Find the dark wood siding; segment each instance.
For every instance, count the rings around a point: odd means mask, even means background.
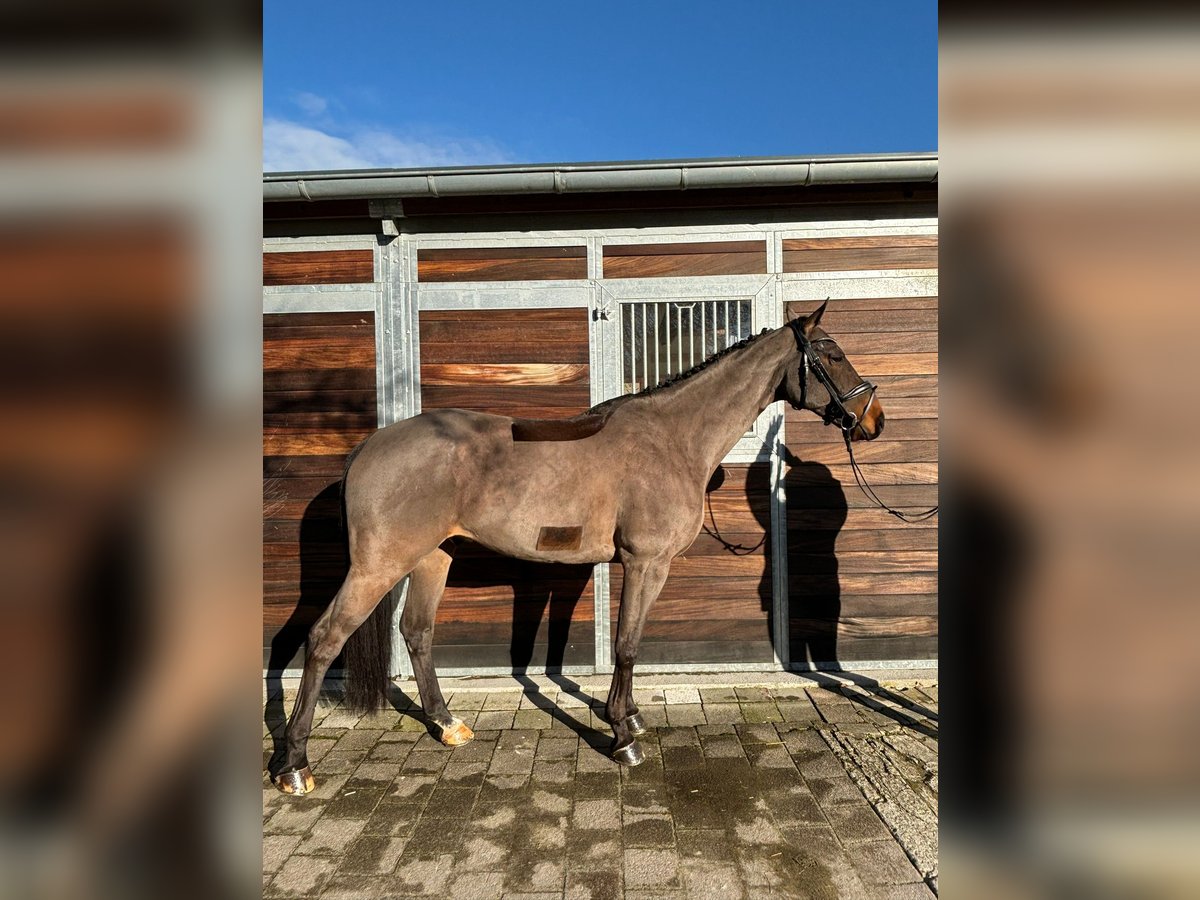
[[[705,528],[686,552],[672,563],[670,576],[648,617],[638,662],[666,664],[773,661],[771,626],[772,574],[770,539],[770,466],[765,463],[743,465],[723,464],[705,509]],[[621,565],[610,565],[611,634],[616,637],[623,572]],[[740,550],[729,550],[713,533],[713,521],[721,538]]]
[[[345,545],[340,522],[340,483],[346,454],[376,428],[375,325],[372,312],[284,314],[264,315],[263,471],[263,588],[264,652],[273,668],[298,664],[308,627],[330,602],[346,571]]]
[[[884,236],[801,239],[787,239],[783,240],[784,272],[824,272],[880,269],[933,268],[937,266],[937,236],[894,235]]]
[[[553,418],[570,416],[590,406],[589,335],[586,309],[473,310],[420,312],[422,409],[463,408],[504,415]],[[504,558],[464,541],[457,541],[447,587],[438,611],[434,645],[435,663],[445,667],[591,666],[594,662],[594,591],[591,566],[538,564]]]
[[[552,418],[568,417],[589,408],[590,396],[589,345],[587,311],[582,309],[550,309],[420,312],[421,355],[421,392],[423,409],[464,408],[503,415]]]
[[[766,246],[764,241],[729,241],[662,244],[617,245],[604,247],[603,271],[606,278],[625,278],[752,274],[766,273]]]
[[[268,252],[263,254],[263,282],[264,286],[323,284],[369,283],[373,281],[373,250],[361,250],[316,251],[302,252]]]
[[[814,415],[786,409],[785,434],[790,455],[786,478],[791,655],[794,663],[929,658],[937,657],[938,519],[908,525],[873,507],[856,485],[839,431],[825,427]],[[855,443],[855,453],[868,480],[887,504],[915,511],[938,503],[938,418],[937,297],[831,300],[821,325],[841,343],[860,374],[876,382],[887,419],[883,435],[875,441]],[[809,313],[818,303],[789,304],[788,314]],[[829,268],[851,268],[839,262]]]
[[[418,249],[418,280],[422,282],[457,282],[580,279],[587,278],[586,248],[582,246],[562,246],[558,247],[457,249]]]

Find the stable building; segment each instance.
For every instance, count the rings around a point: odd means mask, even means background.
[[[267,174],[264,178],[263,332],[264,662],[274,672],[299,668],[307,629],[333,598],[347,566],[338,489],[346,455],[373,430],[428,409],[456,407],[519,417],[567,418],[607,399],[656,384],[735,342],[830,300],[823,322],[862,376],[876,383],[888,423],[880,439],[854,447],[864,474],[885,502],[904,511],[934,506],[938,496],[938,358],[937,159],[934,153],[835,157],[730,159]],[[778,402],[769,407],[724,461],[709,486],[701,535],[676,562],[646,625],[637,671],[863,670],[937,665],[938,518],[909,525],[874,507],[856,485],[839,430]],[[574,566],[523,562],[459,541],[434,633],[435,658],[440,674],[609,673],[621,582],[621,565]],[[396,632],[395,675],[408,675],[408,657]]]

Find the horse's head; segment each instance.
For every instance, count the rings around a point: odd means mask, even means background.
[[[820,415],[827,424],[836,424],[846,432],[851,440],[873,440],[883,431],[885,414],[876,396],[875,386],[861,378],[834,339],[819,327],[827,302],[811,314],[787,323],[794,332],[798,351],[795,365],[789,366],[781,391],[782,396],[796,409],[807,409]]]

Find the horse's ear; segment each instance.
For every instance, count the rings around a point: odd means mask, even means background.
[[[806,336],[811,334],[812,330],[819,324],[828,303],[828,298],[827,298],[816,311],[805,317],[800,321],[800,326]]]

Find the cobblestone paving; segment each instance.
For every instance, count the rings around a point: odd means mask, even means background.
[[[634,690],[649,731],[640,738],[647,760],[636,769],[621,768],[606,756],[611,733],[597,715],[604,699],[582,691],[461,690],[449,698],[450,709],[477,730],[474,742],[451,750],[429,736],[412,702],[397,692],[398,709],[360,717],[335,705],[319,707],[309,755],[317,781],[316,793],[300,799],[281,795],[264,775],[263,889],[266,897],[374,898],[443,895],[458,898],[809,898],[930,898],[936,885],[937,697],[935,685],[840,686],[830,680],[830,687],[671,687]],[[264,738],[264,765],[274,746],[269,733]]]

